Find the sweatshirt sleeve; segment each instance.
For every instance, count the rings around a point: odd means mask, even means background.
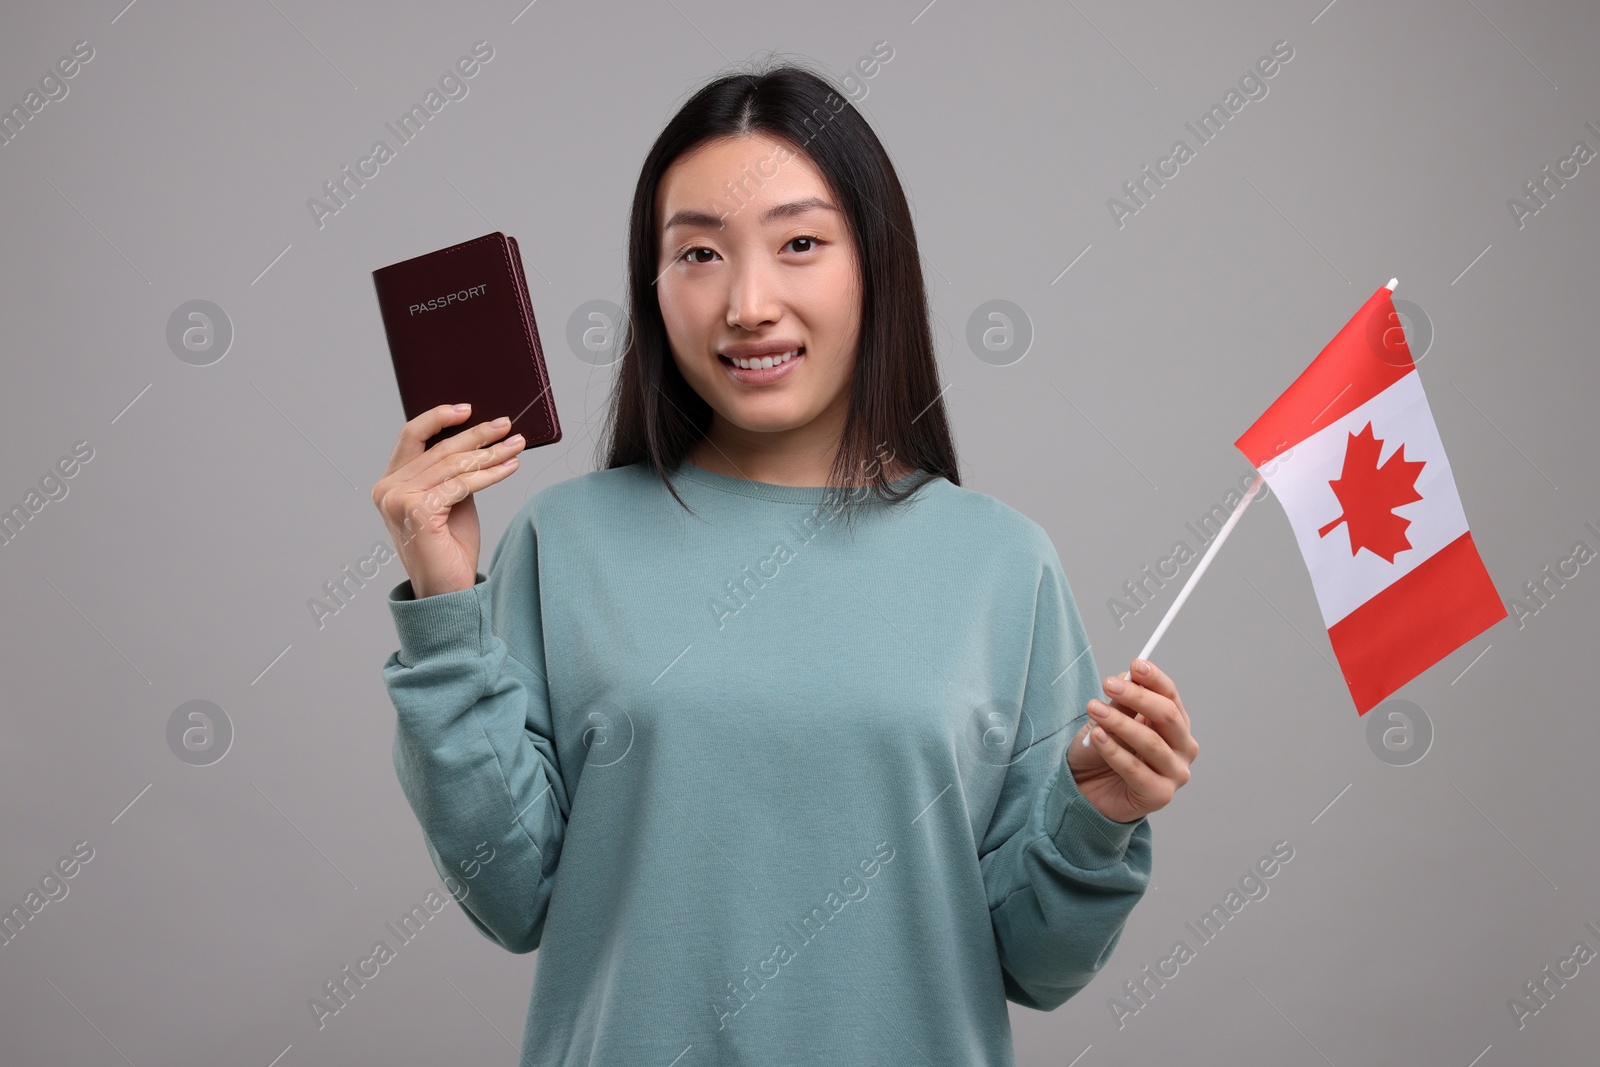
[[[1151,830],[1147,817],[1123,824],[1100,813],[1080,791],[1066,760],[1067,746],[1086,717],[1089,698],[1103,695],[1087,634],[1053,545],[1049,546],[1037,591],[1022,707],[1014,749],[999,800],[979,852],[1007,999],[1037,1010],[1052,1011],[1085,987],[1111,956],[1131,910],[1144,894],[1152,867]]]
[[[392,755],[400,785],[421,827],[428,855],[473,924],[486,936],[515,954],[539,947],[570,808],[557,757],[545,667],[535,523],[527,508],[516,516],[495,550],[487,576],[479,572],[474,587],[416,599],[409,579],[390,590],[388,600],[401,647],[384,662],[381,673],[397,713]]]

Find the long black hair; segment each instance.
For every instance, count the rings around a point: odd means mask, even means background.
[[[787,59],[764,70],[720,76],[695,92],[667,124],[644,159],[633,200],[628,247],[628,308],[624,314],[621,367],[613,385],[605,432],[608,469],[647,461],[680,504],[690,511],[667,476],[711,427],[712,409],[684,379],[673,359],[654,283],[658,273],[659,240],[655,198],[661,178],[673,162],[704,142],[758,133],[775,137],[816,165],[840,207],[859,250],[861,270],[861,328],[848,412],[828,485],[852,488],[843,507],[849,517],[868,490],[887,503],[897,503],[938,475],[959,486],[958,462],[941,395],[920,258],[907,200],[890,159],[866,120],[824,75]],[[891,460],[901,460],[917,473],[897,492],[890,483]]]

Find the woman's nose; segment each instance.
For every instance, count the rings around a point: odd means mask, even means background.
[[[773,296],[775,292],[775,285],[762,265],[748,264],[740,269],[730,287],[728,302],[728,324],[751,329],[776,318]]]

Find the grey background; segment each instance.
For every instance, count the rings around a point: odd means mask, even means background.
[[[95,454],[0,555],[4,685],[0,740],[0,904],[8,911],[80,840],[95,854],[0,956],[0,1059],[9,1064],[513,1063],[536,957],[502,952],[451,906],[319,1032],[306,1003],[439,882],[389,764],[393,716],[378,669],[396,643],[383,595],[404,573],[393,561],[319,630],[307,602],[387,536],[369,497],[403,421],[369,277],[371,268],[499,228],[520,239],[567,437],[480,497],[487,552],[530,493],[590,469],[610,374],[566,348],[566,318],[589,300],[622,301],[626,212],[642,155],[669,116],[706,78],[771,49],[818,59],[841,78],[882,39],[895,50],[858,103],[889,149],[914,206],[965,482],[1043,523],[1059,548],[1104,674],[1127,666],[1177,589],[1119,629],[1105,603],[1251,470],[1232,443],[1390,275],[1436,331],[1420,369],[1478,546],[1507,602],[1600,526],[1594,418],[1599,163],[1589,165],[1519,230],[1506,202],[1600,123],[1600,11],[1594,4],[1476,0],[1211,4],[717,3],[211,4],[115,1],[7,7],[0,37],[0,103],[10,107],[80,39],[96,54],[0,155],[4,346],[0,503],[9,508],[82,439]],[[1342,685],[1287,518],[1269,495],[1247,513],[1153,656],[1179,683],[1203,749],[1191,782],[1154,820],[1154,884],[1099,978],[1054,1014],[1011,1007],[1022,1064],[1570,1064],[1593,1056],[1600,964],[1585,966],[1520,1032],[1506,1003],[1600,924],[1593,654],[1600,565],[1589,564],[1532,618],[1504,620],[1400,691],[1432,724],[1431,749],[1407,767],[1381,760]],[[1118,229],[1105,203],[1281,39],[1295,57],[1144,209]],[[305,204],[481,38],[494,59],[321,230]],[[168,349],[168,316],[196,298],[219,304],[235,330],[226,358],[197,368]],[[994,298],[1021,306],[1035,336],[1025,359],[996,367],[966,347],[968,317]],[[223,760],[196,768],[168,749],[168,718],[197,698],[220,706],[235,734]],[[1185,930],[1280,840],[1295,856],[1209,945]],[[1120,1029],[1107,1002],[1182,937],[1196,957]]]

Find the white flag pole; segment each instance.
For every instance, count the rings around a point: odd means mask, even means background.
[[[1258,473],[1241,502],[1235,508],[1205,552],[1158,626],[1139,654],[1139,659],[1147,659],[1215,555],[1234,527],[1248,505],[1257,494],[1264,478]],[[1092,729],[1085,734],[1082,744],[1088,746],[1094,733]],[[1121,676],[1126,681],[1130,675],[1125,670]]]
[[[1188,597],[1192,589],[1251,501],[1256,495],[1263,481],[1259,472],[1246,494],[1223,525],[1163,618],[1137,658],[1147,659],[1179,610]],[[1085,747],[1090,744],[1093,732],[1092,728],[1085,735],[1082,743]],[[1397,285],[1397,279],[1392,277],[1385,287],[1393,292]],[[1127,681],[1130,674],[1125,670],[1120,676]]]

